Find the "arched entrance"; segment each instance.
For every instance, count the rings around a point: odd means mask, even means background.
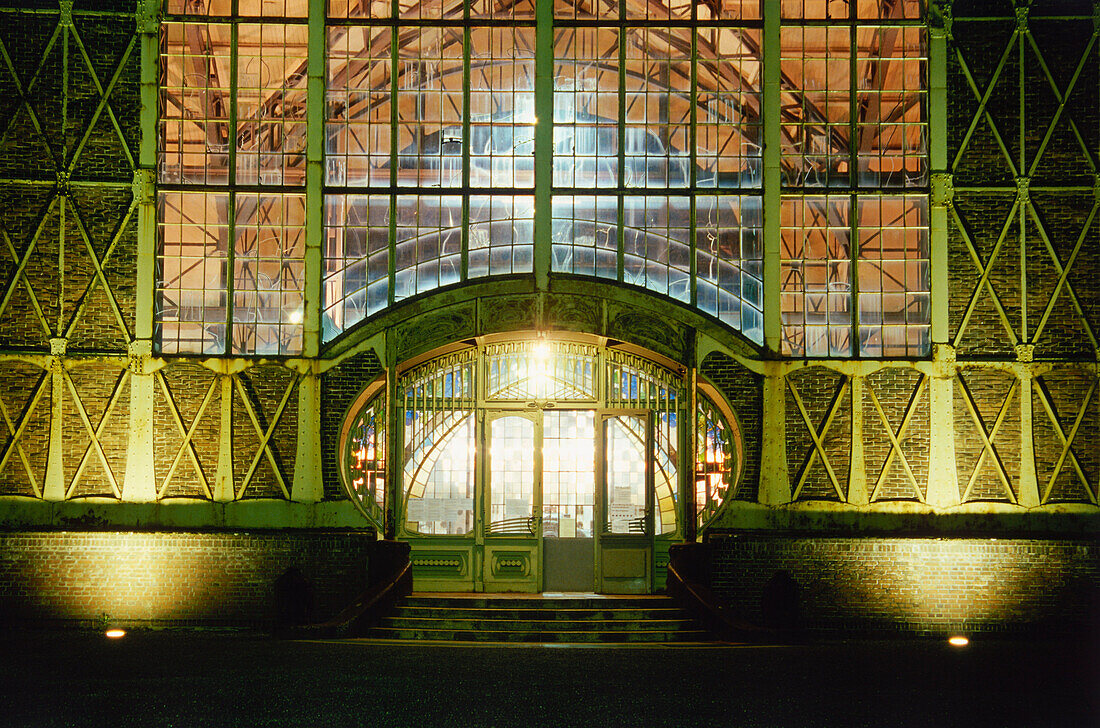
[[[382,386],[368,387],[349,412],[341,436],[345,484],[364,512],[377,520],[388,508],[396,520],[396,538],[411,542],[417,590],[501,592],[590,591],[613,594],[648,593],[662,587],[669,544],[683,538],[684,501],[696,501],[694,518],[712,517],[739,475],[741,442],[735,419],[714,390],[697,384],[672,362],[594,337],[565,339],[533,336],[473,341],[408,367],[398,375],[395,403],[387,409]],[[400,461],[389,475],[392,506],[385,499],[387,472],[384,463],[386,429],[398,436]]]

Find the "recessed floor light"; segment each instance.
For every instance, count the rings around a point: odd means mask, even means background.
[[[948,639],[949,644],[955,647],[963,647],[969,645],[969,640],[966,636],[956,635]]]
[[[114,628],[106,630],[105,636],[112,639],[117,639],[125,636],[126,632],[121,629]]]

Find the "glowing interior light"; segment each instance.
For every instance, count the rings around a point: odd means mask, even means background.
[[[301,309],[295,309],[289,312],[288,318],[290,323],[294,324],[298,324],[302,323],[303,319],[303,313]]]
[[[543,339],[539,339],[534,345],[532,352],[534,359],[538,362],[544,362],[548,361],[551,355],[551,346],[549,342]]]
[[[116,628],[106,630],[105,636],[112,639],[117,639],[123,637],[126,633],[124,630]]]
[[[948,641],[951,646],[958,647],[963,647],[969,645],[969,640],[967,637],[960,635],[956,635],[950,637]]]

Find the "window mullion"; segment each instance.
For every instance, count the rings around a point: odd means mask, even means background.
[[[856,20],[856,5],[854,2],[849,9],[850,16],[848,25],[849,43],[849,73],[848,86],[849,116],[848,144],[849,158],[848,162],[849,176],[848,184],[853,191],[848,201],[849,257],[849,298],[851,329],[848,356],[857,356],[861,354],[859,343],[859,293],[858,270],[859,246],[859,195],[855,192],[860,185],[859,150],[860,144],[858,118],[859,109],[858,86],[858,61],[859,47],[857,35],[858,27]]]
[[[326,47],[325,10],[321,3],[312,3],[309,8],[307,58],[307,97],[306,104],[307,124],[306,195],[303,310],[302,353],[306,358],[318,355],[321,335],[322,282],[323,274],[323,197],[325,114],[325,53]]]
[[[535,104],[536,108],[534,179],[535,191],[533,268],[536,290],[544,291],[548,290],[552,253],[552,185],[554,142],[554,48],[555,40],[554,23],[554,0],[536,0]]]
[[[463,8],[466,24],[463,29],[462,104],[462,141],[461,182],[462,188],[460,246],[460,280],[464,281],[468,279],[470,209],[470,181],[471,177],[470,164],[471,126],[470,116],[471,104],[471,29],[469,23],[469,4],[465,3]]]
[[[396,225],[397,207],[397,195],[392,191],[397,186],[399,109],[398,98],[399,89],[398,82],[399,56],[399,30],[397,24],[397,8],[395,3],[393,20],[393,24],[390,29],[390,49],[391,53],[390,64],[390,147],[389,182],[391,191],[388,197],[389,212],[388,219],[388,303],[391,307],[396,301],[396,247],[397,229]]]
[[[233,353],[233,318],[235,279],[236,203],[236,181],[237,141],[239,25],[236,21],[237,1],[233,0],[233,22],[231,26],[230,59],[230,81],[228,147],[228,172],[227,227],[225,292],[226,300],[224,349],[222,353],[229,354]]]
[[[762,117],[764,144],[763,153],[763,234],[764,238],[763,291],[764,344],[771,353],[779,353],[781,344],[782,323],[780,288],[781,247],[780,241],[781,175],[781,125],[780,0],[763,0],[764,36],[761,59],[763,70]]]

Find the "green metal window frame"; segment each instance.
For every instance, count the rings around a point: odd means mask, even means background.
[[[536,0],[532,17],[479,17],[469,2],[462,4],[462,13],[441,17],[409,17],[400,3],[392,3],[387,17],[329,18],[325,1],[311,0],[305,18],[244,18],[236,15],[237,0],[225,0],[232,14],[214,19],[234,27],[233,59],[237,25],[248,22],[303,23],[308,29],[305,186],[182,185],[160,184],[162,191],[228,193],[232,210],[237,192],[304,193],[306,210],[303,267],[300,351],[279,351],[275,355],[317,356],[325,343],[343,332],[327,325],[323,317],[326,222],[326,200],[342,195],[388,199],[387,259],[377,263],[386,267],[386,305],[368,312],[363,319],[396,303],[397,196],[418,192],[396,182],[398,105],[391,104],[390,177],[388,186],[328,185],[325,176],[326,115],[325,98],[327,33],[331,27],[362,26],[390,29],[391,75],[398,63],[400,29],[425,27],[448,28],[462,33],[461,184],[431,189],[432,194],[453,195],[460,203],[461,221],[456,230],[458,274],[440,285],[460,285],[475,279],[470,270],[472,197],[531,195],[534,200],[532,258],[528,267],[510,268],[507,275],[533,276],[537,290],[548,290],[551,275],[577,275],[553,271],[554,200],[576,194],[609,195],[616,209],[615,282],[630,286],[624,261],[627,242],[626,205],[649,198],[684,196],[689,206],[686,267],[688,290],[682,294],[657,291],[694,308],[700,306],[697,201],[704,196],[719,205],[728,198],[760,207],[758,258],[750,261],[755,272],[736,287],[759,288],[759,311],[745,309],[733,327],[768,352],[796,357],[816,356],[784,344],[780,211],[784,199],[846,194],[855,210],[865,198],[897,196],[916,197],[928,208],[930,183],[887,190],[873,189],[854,183],[841,187],[785,186],[783,180],[782,102],[784,83],[780,62],[781,34],[785,27],[841,26],[849,30],[852,70],[856,64],[856,30],[865,27],[919,28],[931,53],[923,61],[937,74],[936,39],[928,37],[926,16],[891,19],[858,17],[853,3],[846,18],[783,19],[780,0],[762,0],[756,17],[721,19],[702,17],[699,4],[691,4],[690,15],[673,12],[660,16],[636,17],[626,2],[620,2],[618,17],[583,15],[556,17],[554,0]],[[533,29],[535,46],[534,71],[534,189],[485,187],[470,185],[470,119],[471,30],[482,27]],[[555,33],[569,28],[601,28],[618,35],[617,185],[596,190],[554,187]],[[691,35],[688,135],[689,179],[681,186],[635,187],[623,184],[626,164],[626,36],[633,31],[649,33],[662,29],[683,31]],[[749,29],[760,38],[761,81],[758,88],[761,146],[759,182],[730,187],[702,185],[697,177],[699,113],[699,37],[694,28]],[[829,351],[825,358],[921,358],[929,355],[938,313],[929,302],[923,342],[892,356],[853,345],[848,352]],[[853,271],[850,292],[851,342],[860,341],[860,277]],[[202,354],[250,353],[233,350],[232,280],[227,280],[227,349]],[[925,213],[929,250],[943,247],[936,209]],[[927,110],[922,117],[933,156],[942,130],[935,128],[939,116]],[[857,133],[855,73],[849,91],[849,140]],[[926,280],[945,283],[937,254],[929,252]],[[926,71],[919,91],[931,110],[938,90]],[[849,245],[852,271],[859,269],[859,245]],[[857,169],[855,144],[849,144],[850,169]],[[185,16],[161,15],[161,23],[187,20]],[[852,241],[858,234],[857,214],[850,221]],[[229,215],[229,238],[234,240],[234,215]],[[234,175],[231,144],[230,178]],[[227,265],[233,267],[231,248]]]

